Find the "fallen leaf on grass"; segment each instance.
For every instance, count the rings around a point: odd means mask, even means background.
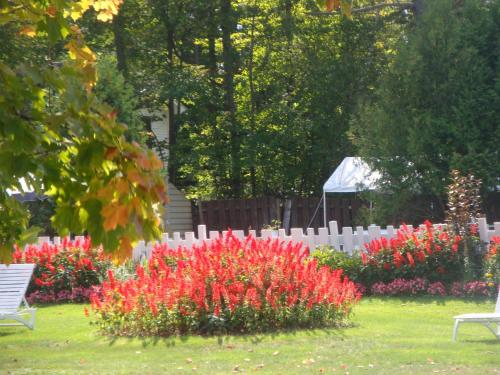
[[[275,356],[279,354],[280,352],[279,351],[275,351],[273,354],[273,356]]]
[[[187,358],[186,361],[186,363],[192,363],[193,362],[192,358]]]
[[[306,359],[302,361],[302,364],[307,365],[309,365],[315,363],[315,362],[314,358],[308,358],[310,359]]]

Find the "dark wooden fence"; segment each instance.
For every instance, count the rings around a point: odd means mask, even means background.
[[[289,228],[294,227],[306,229],[308,226],[316,228],[323,226],[323,202],[318,208],[321,198],[311,198],[295,197],[287,200],[270,197],[260,198],[204,201],[198,202],[197,206],[193,205],[193,224],[195,228],[199,224],[205,224],[208,230],[215,230],[222,231],[228,228],[244,230],[254,229],[260,231],[264,226],[273,224],[276,220],[282,223],[282,227]],[[327,198],[327,221],[335,219],[340,227],[353,225],[353,221],[358,211],[364,203],[361,199],[351,198]]]

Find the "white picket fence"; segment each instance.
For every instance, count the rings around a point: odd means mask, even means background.
[[[374,239],[384,237],[388,239],[395,237],[398,229],[388,225],[384,230],[380,226],[372,225],[367,228],[360,226],[353,228],[344,226],[340,232],[336,221],[330,221],[328,227],[318,228],[317,232],[312,228],[308,228],[305,233],[301,228],[291,228],[289,236],[284,229],[274,230],[262,229],[260,238],[278,238],[286,242],[290,241],[299,242],[310,248],[315,248],[321,246],[331,246],[337,249],[342,250],[350,254],[356,249],[364,249],[364,244]],[[209,242],[228,232],[214,231],[207,232],[205,225],[199,225],[197,233],[193,232],[185,232],[183,237],[180,232],[174,232],[172,237],[165,232],[162,237],[161,243],[166,243],[171,248],[177,248],[181,246],[188,248],[195,244],[199,244],[204,241]],[[496,222],[491,226],[483,219],[479,219],[478,226],[480,239],[485,243],[490,241],[493,236],[500,236],[500,222]],[[146,243],[140,240],[133,250],[133,259],[136,261],[149,258],[155,243]],[[59,237],[39,237],[38,243],[50,242],[56,244],[62,242]],[[246,238],[243,230],[233,230],[233,234],[240,239]],[[249,234],[257,238],[256,231],[250,230]],[[445,226],[445,224],[435,224],[434,227]],[[74,239],[84,239],[80,235]],[[413,230],[412,226],[408,226],[409,230]]]

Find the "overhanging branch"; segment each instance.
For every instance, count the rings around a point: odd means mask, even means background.
[[[382,3],[370,6],[359,8],[353,8],[350,13],[365,13],[385,8],[397,8],[401,10],[406,9],[414,9],[414,3],[410,2],[403,3]],[[340,12],[331,12],[322,11],[318,12],[309,12],[308,15],[319,16],[329,16],[338,15]]]

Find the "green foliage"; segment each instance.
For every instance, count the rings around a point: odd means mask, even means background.
[[[24,204],[27,208],[29,212],[30,219],[29,220],[29,227],[37,227],[41,229],[39,235],[48,236],[54,236],[57,234],[51,224],[51,218],[55,212],[55,206],[52,200],[48,199],[36,199],[35,201],[25,202]]]
[[[318,266],[327,266],[332,269],[342,269],[344,275],[354,282],[363,283],[367,281],[361,276],[363,265],[359,253],[355,253],[351,255],[343,251],[336,250],[328,247],[324,247],[314,250],[311,254],[313,258],[317,260]]]
[[[56,205],[53,225],[61,234],[89,232],[96,244],[103,244],[107,251],[114,251],[118,260],[125,257],[131,252],[131,243],[141,237],[151,239],[160,236],[159,222],[154,204],[166,201],[164,183],[160,173],[161,163],[152,153],[125,139],[126,126],[116,122],[116,111],[106,104],[100,104],[92,90],[96,82],[95,55],[85,44],[82,32],[75,23],[89,7],[94,7],[98,20],[107,21],[117,12],[119,1],[71,1],[42,2],[17,0],[1,6],[0,27],[8,34],[16,33],[14,43],[21,38],[33,38],[32,44],[48,45],[48,50],[41,63],[35,59],[22,58],[17,46],[2,49],[0,65],[0,192],[0,221],[4,227],[0,232],[0,260],[9,260],[14,242],[21,242],[34,232],[28,228],[28,217],[19,204],[7,195],[6,189],[14,187],[21,191],[19,180],[23,176],[37,193],[51,196]],[[15,59],[2,59],[12,53]]]
[[[458,3],[451,0],[426,1],[425,12],[420,16],[414,27],[401,36],[394,62],[384,77],[372,100],[366,100],[353,123],[353,140],[357,144],[360,155],[368,159],[384,175],[383,192],[391,194],[389,199],[383,195],[376,202],[379,209],[385,210],[385,218],[390,220],[407,219],[400,214],[401,210],[419,195],[430,195],[439,200],[443,205],[449,172],[454,168],[464,173],[472,173],[483,181],[483,191],[495,189],[500,171],[500,156],[498,149],[500,134],[500,90],[497,84],[500,58],[500,47],[496,41],[500,30],[500,3],[472,0]]]
[[[127,124],[127,129],[125,133],[127,139],[144,143],[146,139],[145,125],[141,119],[138,110],[138,101],[133,88],[125,79],[123,75],[117,68],[115,59],[107,55],[99,56],[99,60],[97,67],[98,80],[94,92],[98,99],[114,108],[117,112],[117,120],[122,123]]]
[[[185,106],[186,112],[174,115],[169,142],[169,168],[176,170],[169,178],[195,198],[274,195],[281,196],[316,194],[333,167],[347,154],[354,153],[347,133],[357,98],[371,91],[380,73],[391,59],[390,51],[401,25],[384,22],[384,18],[367,14],[350,21],[340,17],[314,18],[307,13],[319,9],[312,1],[272,0],[251,2],[231,1],[231,7],[223,7],[222,2],[213,0],[198,2],[183,0],[156,1],[126,0],[120,12],[126,27],[117,32],[113,26],[106,27],[86,19],[91,44],[95,50],[104,53],[122,53],[126,58],[127,82],[133,85],[143,108],[161,108],[172,100]],[[231,47],[224,45],[224,24],[229,18]],[[242,188],[237,190],[233,167],[237,169]],[[234,98],[234,106],[228,109],[227,99]],[[118,35],[127,42],[119,46]],[[226,81],[231,78],[234,84],[228,86]]]

